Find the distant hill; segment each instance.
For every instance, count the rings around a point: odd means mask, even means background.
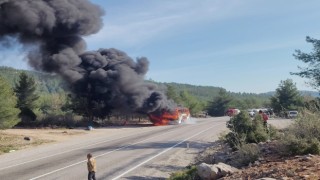
[[[308,91],[302,90],[300,91],[299,91],[302,96],[307,96],[316,97],[320,97],[320,93],[316,91]],[[260,93],[259,95],[271,97],[272,96],[275,94],[275,91],[269,91],[271,92],[264,93]]]
[[[6,67],[0,66],[0,76],[4,77],[13,87],[18,81],[20,72],[21,73],[22,72],[28,73],[27,74],[32,76],[35,80],[36,84],[38,84],[38,90],[42,93],[54,93],[63,92],[67,89],[67,85],[59,76],[46,73],[24,70],[18,70],[10,67]]]
[[[213,97],[217,96],[219,91],[224,88],[219,87],[207,86],[199,86],[187,84],[171,83],[162,83],[154,82],[162,89],[166,89],[166,86],[170,85],[171,86],[175,88],[176,90],[181,91],[186,91],[200,100],[205,101],[211,100]]]
[[[0,75],[4,77],[13,87],[17,83],[19,76],[20,72],[25,72],[30,75],[34,77],[35,80],[39,87],[39,91],[43,93],[53,93],[64,92],[68,89],[66,83],[57,75],[39,72],[34,71],[20,70],[15,69],[10,67],[0,67]],[[208,86],[200,86],[187,84],[173,83],[161,83],[152,81],[148,81],[156,84],[160,89],[165,90],[168,85],[172,86],[178,91],[186,91],[199,100],[204,101],[210,101],[217,96],[219,91],[224,88],[220,87]],[[257,94],[253,93],[239,93],[229,92],[232,96],[238,99],[242,99],[253,98],[257,99],[266,100],[270,98],[275,92],[274,91],[270,92]],[[300,91],[304,95],[309,95],[315,97],[319,97],[319,93],[315,91]]]
[[[155,83],[162,89],[166,89],[166,86],[169,85],[175,88],[176,90],[181,91],[186,91],[192,95],[193,96],[202,101],[210,101],[214,99],[214,97],[218,96],[219,91],[225,88],[220,87],[208,86],[202,86],[186,84],[172,83],[163,83],[153,82]],[[236,99],[255,98],[263,100],[267,100],[270,96],[264,95],[265,94],[245,93],[239,93],[229,92],[231,96],[238,98]]]
[[[301,95],[305,96],[320,97],[320,96],[319,92],[315,91],[300,91]]]

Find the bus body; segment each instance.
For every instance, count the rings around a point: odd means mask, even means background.
[[[180,124],[186,121],[190,118],[190,112],[188,108],[182,108],[180,107],[175,109],[171,111],[165,110],[160,111],[162,112],[149,113],[148,115],[152,123],[157,126],[162,125],[176,124]]]

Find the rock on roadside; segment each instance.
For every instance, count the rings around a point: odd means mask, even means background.
[[[197,166],[197,172],[200,177],[205,180],[214,180],[225,176],[229,174],[232,174],[239,171],[238,169],[226,164],[222,163],[215,164],[211,165],[211,164],[202,163]]]

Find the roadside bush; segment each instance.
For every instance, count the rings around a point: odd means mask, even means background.
[[[50,126],[67,127],[74,127],[76,123],[73,119],[74,118],[66,116],[60,115],[48,115],[45,117],[40,121],[39,120],[39,125],[42,126],[48,127]]]
[[[318,112],[320,109],[320,99],[318,96],[318,98],[305,102],[305,108],[310,111],[313,112]]]
[[[297,119],[295,121],[288,129],[285,133],[284,137],[280,140],[285,147],[287,155],[295,155],[310,154],[308,153],[315,154],[320,154],[320,113],[318,112],[313,112],[306,110],[302,110],[299,115]]]
[[[68,114],[62,115],[44,115],[36,120],[37,121],[21,122],[18,124],[19,126],[35,128],[33,127],[42,127],[61,128],[66,128],[83,127],[88,125],[87,120],[83,118],[78,118],[72,114],[66,113]]]
[[[197,174],[197,170],[195,166],[192,166],[187,169],[182,171],[175,172],[171,174],[168,180],[200,180],[200,178]]]
[[[263,126],[263,121],[261,117],[257,115],[252,121],[247,112],[241,112],[236,116],[231,118],[227,123],[227,128],[229,128],[230,132],[226,135],[225,140],[233,149],[238,149],[238,147],[242,147],[245,144],[250,143],[254,143],[263,142],[267,140],[268,140],[269,136],[266,130]]]
[[[310,139],[315,138],[319,140],[320,140],[320,113],[318,112],[311,112],[307,110],[303,110],[295,121],[291,127],[289,127],[289,131],[293,133],[296,137]]]
[[[252,121],[248,114],[246,113],[240,112],[239,114],[231,118],[230,119],[227,123],[227,128],[231,131],[226,135],[225,139],[228,144],[233,148],[236,149],[236,147],[240,147],[241,145],[246,143],[248,135],[252,132]]]
[[[288,135],[290,136],[286,136],[282,143],[285,145],[285,155],[294,155],[313,154],[319,154],[320,152],[320,141],[314,138],[309,140],[304,138],[298,138],[293,135]]]
[[[280,134],[278,129],[275,128],[277,127],[272,126],[274,125],[269,124],[269,134],[270,140],[280,139]]]
[[[261,116],[260,115],[256,115],[252,121],[252,133],[251,131],[250,135],[248,139],[248,142],[253,143],[264,142],[268,140],[268,135],[267,131],[263,125],[263,120]]]
[[[305,154],[320,154],[320,144],[319,140],[314,138],[314,140],[313,138],[310,142],[309,140],[309,147],[306,149]]]
[[[257,144],[252,143],[250,144],[244,144],[241,146],[236,149],[239,149],[235,153],[232,158],[233,159],[231,163],[238,167],[246,166],[247,165],[254,162],[259,158],[260,152],[259,148]]]

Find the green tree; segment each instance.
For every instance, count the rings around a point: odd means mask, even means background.
[[[49,115],[56,115],[63,114],[62,108],[66,103],[66,96],[68,96],[64,93],[54,93],[50,94],[44,93],[46,94],[41,94],[38,101],[39,103],[39,110],[40,110],[42,114]]]
[[[243,99],[233,98],[234,99],[230,102],[229,106],[234,107],[238,108],[236,109],[240,109],[242,110],[250,108],[248,106]]]
[[[19,122],[18,113],[19,113],[19,109],[16,108],[17,99],[10,85],[0,76],[0,122],[0,129],[4,129],[13,127],[15,125]]]
[[[38,107],[36,102],[39,97],[36,93],[36,84],[33,78],[27,75],[27,74],[23,72],[19,75],[19,80],[18,82],[15,86],[14,91],[15,92],[18,99],[17,104],[17,108],[19,108],[21,112],[20,111],[19,117],[21,118],[22,122],[34,121],[37,117],[35,113],[34,114],[34,109]]]
[[[192,95],[186,90],[183,90],[178,93],[175,87],[171,85],[167,85],[166,84],[167,88],[166,94],[168,98],[173,100],[176,104],[186,107],[189,109],[191,114],[194,115],[202,110],[203,110],[204,105],[205,104]]]
[[[190,95],[187,91],[181,91],[179,95],[179,98],[181,102],[181,106],[182,105],[185,107],[189,108],[191,114],[193,115],[199,112],[200,110],[201,112],[201,102],[197,100],[194,96]]]
[[[302,106],[302,98],[295,84],[291,79],[286,79],[288,80],[282,81],[280,82],[279,86],[276,90],[276,92],[274,96],[270,98],[271,102],[271,106],[273,109],[275,113],[279,113],[284,112],[288,110],[295,110]]]
[[[168,99],[172,99],[176,104],[181,104],[181,100],[179,96],[175,87],[171,85],[167,85],[167,89],[166,94],[168,98]]]
[[[307,36],[306,39],[307,43],[311,43],[313,46],[313,52],[307,53],[305,53],[299,50],[296,50],[294,56],[297,59],[309,65],[306,67],[300,67],[299,65],[300,72],[291,72],[292,75],[296,75],[300,76],[304,78],[307,78],[311,80],[310,84],[317,89],[319,89],[320,85],[320,40],[314,39]]]
[[[217,96],[212,100],[214,101],[209,102],[209,105],[207,109],[208,114],[212,116],[223,116],[229,107],[231,100],[232,102],[232,97],[229,95],[225,89],[220,89],[218,96]]]
[[[92,114],[90,110],[89,103],[88,99],[86,97],[82,97],[73,95],[69,95],[66,100],[66,104],[61,108],[65,111],[71,111],[76,114],[86,117],[87,117],[90,119],[92,119]]]
[[[110,115],[111,113],[112,108],[106,106],[104,101],[99,101],[93,97],[90,96],[90,92],[85,94],[70,94],[66,99],[66,103],[62,108],[63,111],[71,111],[74,113],[82,116],[88,118],[89,122],[91,122],[96,118],[101,118],[103,119]]]

